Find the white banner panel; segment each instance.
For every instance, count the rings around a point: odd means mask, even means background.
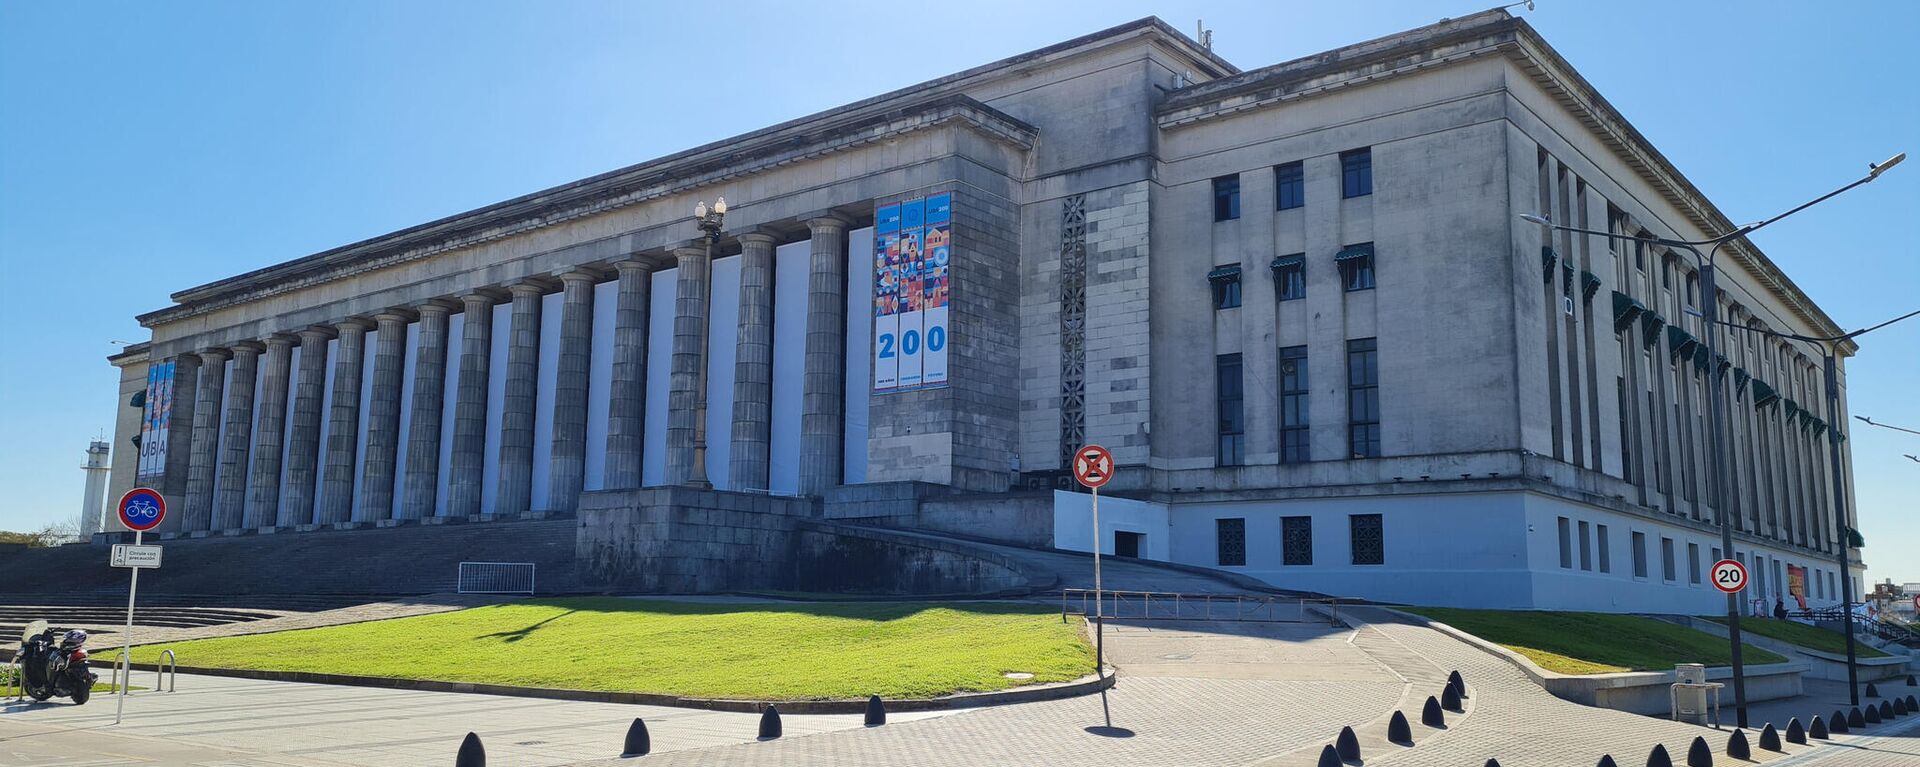
[[[923,369],[922,384],[929,386],[945,385],[948,379],[948,355],[947,350],[949,337],[948,324],[949,309],[944,305],[923,311],[922,345]]]
[[[900,367],[899,360],[899,315],[887,315],[874,318],[874,355],[873,366],[875,391],[890,391],[898,388]]]
[[[918,388],[922,385],[923,367],[922,363],[924,347],[923,334],[923,311],[911,311],[899,315],[898,333],[899,337],[899,388],[904,389]]]

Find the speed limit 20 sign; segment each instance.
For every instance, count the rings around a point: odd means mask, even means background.
[[[1746,567],[1737,560],[1724,559],[1714,563],[1710,571],[1711,583],[1716,589],[1729,594],[1737,593],[1743,590],[1747,585],[1749,577]]]

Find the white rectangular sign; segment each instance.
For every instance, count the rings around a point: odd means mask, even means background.
[[[114,567],[129,568],[160,568],[162,559],[162,547],[157,545],[141,545],[117,544],[112,547],[110,564]]]

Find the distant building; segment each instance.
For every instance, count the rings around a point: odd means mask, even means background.
[[[109,442],[96,440],[90,443],[86,451],[86,463],[81,467],[85,473],[85,485],[82,508],[79,517],[79,531],[83,536],[103,531],[103,521],[105,498],[110,470],[109,456],[110,446]]]
[[[592,576],[654,568],[685,550],[684,576],[781,549],[784,528],[703,530],[725,515],[660,510],[709,500],[643,490],[712,486],[736,528],[776,514],[970,534],[1038,546],[1089,547],[1084,494],[1064,493],[1068,455],[1085,442],[1108,446],[1119,464],[1097,536],[1103,549],[1235,571],[1284,587],[1427,604],[1710,613],[1725,606],[1705,574],[1723,556],[1749,564],[1752,600],[1834,604],[1861,574],[1836,566],[1851,510],[1832,506],[1850,471],[1828,472],[1829,423],[1816,350],[1750,333],[1725,334],[1717,357],[1704,350],[1697,267],[1682,251],[1543,231],[1523,213],[1611,233],[1696,239],[1734,229],[1731,221],[1523,20],[1492,10],[1245,72],[1157,19],[1141,20],[723,141],[174,293],[173,304],[138,317],[153,337],[119,355],[120,410],[116,488],[151,483],[175,500],[164,533],[185,537],[578,515],[581,556]],[[1743,239],[1721,250],[1721,315],[1740,325],[1818,336],[1842,330],[1761,251]],[[1731,415],[1726,510],[1710,505],[1706,393],[1719,386]],[[704,240],[689,212],[721,195],[733,203],[717,241]],[[1732,515],[1734,550],[1723,551],[1716,520]]]

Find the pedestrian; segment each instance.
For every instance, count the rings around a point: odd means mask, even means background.
[[[1785,620],[1788,618],[1788,613],[1785,607],[1782,599],[1777,598],[1773,611],[1773,615],[1776,619]]]

